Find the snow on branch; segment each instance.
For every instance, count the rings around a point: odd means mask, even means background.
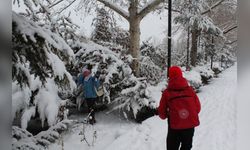
[[[62,12],[72,5],[76,0],[74,0],[72,1],[58,12],[58,14],[62,13]]]
[[[37,34],[43,38],[56,48],[69,56],[70,60],[74,58],[74,53],[72,49],[67,44],[60,36],[52,32],[51,30],[44,28],[41,27],[34,22],[30,20],[29,20],[23,16],[20,15],[13,11],[12,12],[12,17],[13,21],[17,26],[17,30],[22,34],[23,38],[27,41],[28,37],[34,42],[36,43],[37,41],[35,37],[35,34]]]
[[[49,8],[51,8],[64,1],[62,0],[60,0],[56,2],[55,3],[50,5]]]
[[[48,146],[53,143],[54,143],[59,140],[60,140],[62,134],[70,129],[70,128],[74,123],[74,121],[72,120],[64,120],[51,127],[46,131],[43,131],[38,134],[34,136],[26,130],[18,127],[16,126],[12,126],[12,149],[24,149],[35,150],[48,149]]]
[[[165,1],[163,0],[150,0],[152,1],[148,2],[149,3],[145,5],[139,12],[139,15],[142,19],[144,17],[153,10],[161,3]]]
[[[213,9],[220,5],[221,3],[225,1],[226,0],[221,0],[219,1],[213,5],[208,9],[205,11],[201,13],[203,15],[209,12]]]
[[[96,0],[100,2],[100,3],[104,3],[103,4],[116,12],[126,19],[128,20],[129,18],[129,14],[125,11],[119,6],[109,1],[105,0]]]

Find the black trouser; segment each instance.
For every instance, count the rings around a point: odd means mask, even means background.
[[[96,98],[87,98],[84,100],[86,100],[88,108],[88,113],[90,113],[91,111],[91,114],[90,115],[95,121],[95,106]],[[93,110],[92,113],[91,110],[92,110]]]
[[[180,144],[181,146],[180,150],[191,150],[192,146],[193,137],[194,133],[194,128],[186,129],[177,130],[175,129],[171,129],[169,126],[168,130],[167,141],[167,150],[179,150]]]

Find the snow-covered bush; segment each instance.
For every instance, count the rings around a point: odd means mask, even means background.
[[[45,149],[52,143],[59,139],[60,139],[60,134],[64,131],[68,129],[69,127],[73,122],[74,121],[67,120],[63,120],[63,121],[58,123],[55,125],[51,127],[46,131],[41,132],[38,134],[34,136],[26,130],[15,126],[12,127],[12,149],[38,150]]]
[[[61,104],[62,95],[66,96],[71,94],[76,86],[70,74],[66,69],[65,64],[74,61],[74,54],[72,50],[63,39],[59,35],[52,32],[50,30],[40,26],[35,22],[24,17],[14,12],[13,12],[12,18],[13,22],[12,45],[12,70],[13,68],[12,77],[12,119],[14,119],[17,113],[22,113],[21,122],[22,128],[26,128],[29,120],[38,113],[43,125],[45,121],[51,126],[57,122],[58,111]]]
[[[215,76],[222,72],[224,70],[223,66],[222,68],[219,62],[215,62],[213,65],[213,70],[215,74]]]
[[[208,84],[209,80],[214,77],[214,72],[210,67],[210,66],[205,65],[203,66],[198,66],[192,69],[198,72],[199,74],[200,72],[201,79],[203,84]]]
[[[141,50],[140,69],[140,76],[145,77],[147,78],[147,82],[148,81],[152,84],[157,84],[162,78],[163,73],[166,66],[166,62],[165,61],[167,57],[166,52],[159,47],[161,46],[155,46],[149,41],[145,41],[147,42],[143,42],[143,45],[141,46]]]
[[[162,76],[163,72],[161,68],[154,63],[150,57],[146,56],[147,57],[142,56],[140,62],[140,76],[145,77],[146,77],[148,81],[152,84],[157,84],[160,80],[161,78],[162,80]]]
[[[202,81],[200,73],[196,72],[198,71],[192,70],[190,71],[185,71],[183,75],[188,81],[191,86],[195,89],[198,90],[202,85]]]
[[[117,110],[124,110],[122,111],[128,114],[132,114],[131,118],[132,117],[136,118],[137,113],[145,106],[149,107],[152,100],[148,97],[146,89],[148,83],[143,79],[136,78],[132,73],[132,71],[129,65],[131,61],[129,55],[123,55],[120,53],[116,53],[109,49],[100,45],[96,44],[92,42],[82,43],[81,44],[82,49],[76,53],[76,57],[77,61],[76,65],[77,67],[79,63],[83,63],[85,65],[91,64],[93,67],[92,71],[94,75],[97,71],[100,72],[100,80],[103,84],[105,93],[103,97],[103,103],[106,103],[109,107],[111,112]]]

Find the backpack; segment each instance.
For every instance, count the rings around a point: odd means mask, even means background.
[[[99,86],[97,89],[95,86],[95,91],[97,96],[100,97],[104,95],[104,91],[102,86]]]
[[[102,85],[101,84],[98,88],[94,86],[94,89],[97,96],[100,97],[104,95],[104,90]],[[92,82],[94,83],[95,82],[94,79],[96,78],[92,78]]]
[[[178,95],[169,98],[168,104],[169,112],[168,110],[169,120],[169,124],[172,129],[187,129],[195,127],[199,125],[199,120],[198,113],[196,107],[195,101],[195,97],[188,95]]]

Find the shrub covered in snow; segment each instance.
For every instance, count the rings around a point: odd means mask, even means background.
[[[225,68],[221,67],[220,63],[217,62],[213,64],[213,70],[215,74],[216,75],[222,72],[224,69]]]
[[[183,75],[188,81],[191,86],[195,89],[197,90],[202,86],[202,82],[200,73],[196,72],[198,71],[192,70],[190,71],[185,71]]]
[[[61,103],[60,101],[62,97],[58,95],[70,95],[76,86],[70,74],[66,69],[65,64],[74,61],[74,54],[72,50],[63,39],[59,35],[52,32],[44,27],[39,26],[36,22],[30,20],[20,15],[13,12],[12,18],[13,22],[12,45],[12,70],[13,68],[12,77],[13,78],[12,85],[12,119],[15,118],[16,113],[22,113],[21,122],[22,128],[26,128],[29,120],[38,113],[43,125],[46,120],[50,126],[56,123],[58,112]]]
[[[63,121],[58,123],[50,128],[46,131],[41,132],[38,134],[34,136],[26,130],[15,126],[12,127],[12,149],[34,150],[38,150],[45,149],[52,143],[59,139],[60,139],[60,134],[64,131],[68,129],[69,127],[73,122],[74,121],[67,120],[63,120]]]
[[[128,114],[132,114],[131,118],[132,117],[136,118],[137,113],[143,106],[149,107],[152,100],[148,97],[146,89],[147,83],[144,79],[136,78],[132,73],[132,71],[129,65],[130,61],[129,55],[122,55],[122,53],[116,53],[109,49],[100,45],[96,44],[92,42],[86,43],[81,43],[81,48],[76,54],[76,60],[77,58],[76,66],[81,63],[85,65],[92,64],[93,66],[92,71],[94,75],[97,71],[100,72],[100,80],[103,85],[105,93],[103,97],[103,103],[106,103],[109,107],[111,112],[117,110],[121,110]]]
[[[145,41],[147,42],[143,42],[143,45],[141,46],[141,50],[140,69],[140,76],[145,77],[147,78],[147,82],[148,81],[152,84],[157,84],[162,78],[166,64],[166,57],[167,59],[166,51],[165,51],[159,46],[155,46],[149,41]]]
[[[213,71],[209,66],[206,65],[202,66],[198,66],[192,69],[198,72],[199,74],[200,72],[201,79],[203,84],[208,84],[209,80],[214,77],[214,73]]]

